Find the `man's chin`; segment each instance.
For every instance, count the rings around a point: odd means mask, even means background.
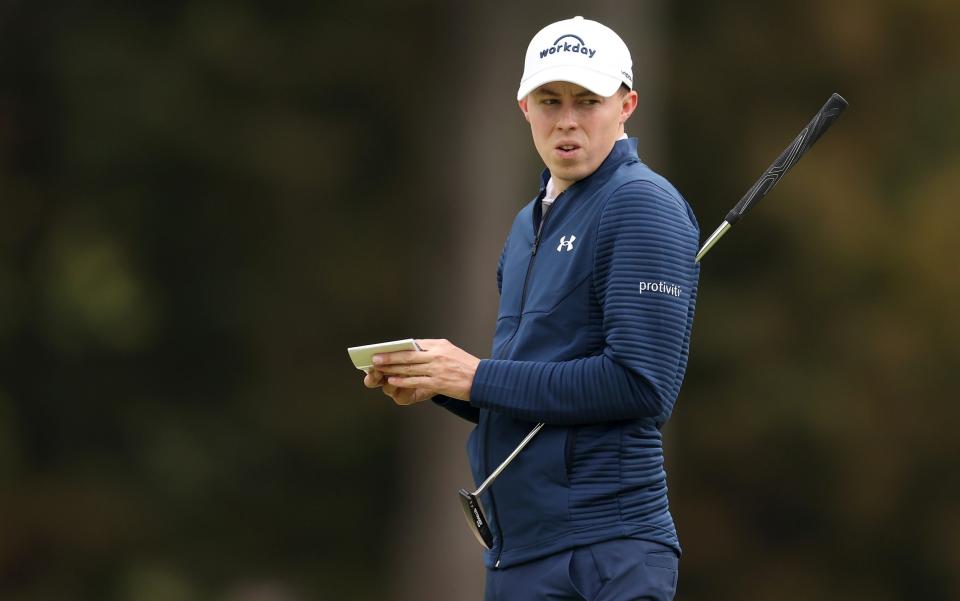
[[[589,175],[590,171],[582,165],[573,165],[554,162],[553,164],[548,166],[552,177],[570,182],[575,182]]]

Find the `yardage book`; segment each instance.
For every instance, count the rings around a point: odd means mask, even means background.
[[[353,363],[357,369],[368,373],[373,366],[372,357],[377,354],[382,353],[411,350],[419,351],[422,350],[412,338],[400,340],[347,348],[347,351]]]

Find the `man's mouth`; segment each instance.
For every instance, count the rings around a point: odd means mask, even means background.
[[[563,158],[571,157],[580,149],[580,145],[570,143],[568,144],[561,144],[556,146],[555,148],[560,156]]]

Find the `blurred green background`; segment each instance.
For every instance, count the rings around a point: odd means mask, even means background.
[[[960,598],[960,407],[960,284],[956,237],[960,214],[960,4],[944,0],[768,2],[486,2],[423,1],[273,2],[196,0],[159,3],[0,2],[0,597],[5,601],[89,600],[238,601],[480,599],[480,552],[461,521],[454,491],[470,482],[462,449],[467,427],[429,404],[403,410],[364,388],[343,351],[348,346],[404,337],[446,337],[481,356],[487,353],[496,310],[495,265],[512,215],[536,193],[539,162],[513,99],[528,38],[548,22],[580,14],[612,25],[633,49],[641,107],[629,126],[646,162],[673,181],[696,210],[704,238],[834,90],[852,106],[777,188],[705,259],[689,371],[666,437],[672,504],[684,548],[678,600],[948,600]]]

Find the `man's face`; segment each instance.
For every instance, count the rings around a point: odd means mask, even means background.
[[[623,93],[619,91],[610,97],[602,97],[576,84],[564,82],[552,82],[540,86],[518,103],[531,127],[534,143],[559,190],[564,190],[575,182],[592,174],[609,154],[616,140],[623,134],[623,124],[637,106],[637,92]]]

